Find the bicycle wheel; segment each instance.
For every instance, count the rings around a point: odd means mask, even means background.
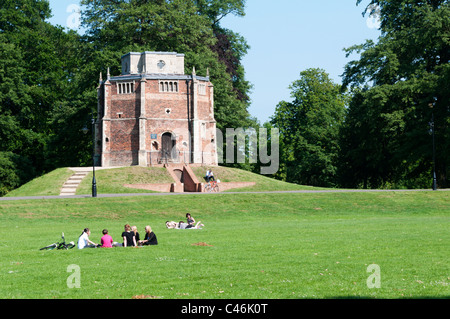
[[[58,247],[58,244],[56,243],[54,243],[52,244],[42,248],[39,249],[41,250],[52,250]]]
[[[216,184],[213,189],[214,192],[219,192],[220,190],[219,191],[219,186],[220,185]]]

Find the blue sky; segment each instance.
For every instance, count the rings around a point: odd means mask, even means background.
[[[324,69],[336,83],[340,83],[345,64],[350,61],[345,56],[343,49],[350,46],[363,43],[367,39],[376,40],[381,33],[372,25],[374,21],[361,15],[369,1],[364,1],[356,7],[356,0],[246,0],[246,17],[237,17],[229,16],[220,21],[223,26],[241,34],[247,41],[251,49],[242,61],[246,72],[246,77],[254,86],[250,96],[252,103],[249,109],[250,113],[262,123],[268,120],[274,113],[277,104],[283,100],[287,101],[291,100],[288,86],[299,77],[300,72],[309,68],[314,68],[318,67]],[[50,0],[53,16],[49,21],[71,29],[78,23],[78,17],[72,10],[79,4],[80,0]]]

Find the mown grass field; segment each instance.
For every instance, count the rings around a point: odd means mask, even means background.
[[[437,192],[322,193],[254,194],[215,194],[130,197],[8,201],[0,201],[0,298],[75,298],[92,299],[103,298],[220,299],[389,298],[450,298],[450,248],[450,192]],[[108,228],[114,240],[118,241],[125,223],[137,226],[143,236],[145,225],[151,225],[158,238],[159,245],[153,247],[73,250],[65,251],[40,251],[39,248],[58,240],[62,231],[68,241],[76,241],[84,228],[88,227],[92,230],[91,239],[98,242],[101,236],[101,229]],[[168,230],[163,223],[167,220],[181,221],[187,211],[206,225],[203,230]],[[367,272],[368,266],[373,264],[380,266],[381,288],[368,289],[367,280],[372,273]],[[80,267],[80,289],[67,287],[68,266],[74,264]]]

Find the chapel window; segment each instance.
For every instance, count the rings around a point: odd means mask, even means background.
[[[160,81],[159,86],[159,90],[160,92],[177,93],[179,90],[179,86],[177,81]]]
[[[199,84],[198,86],[198,90],[199,94],[204,95],[206,95],[206,85],[204,84]]]
[[[117,84],[117,93],[120,94],[129,94],[134,93],[135,86],[134,88],[134,82],[120,82],[118,83]]]

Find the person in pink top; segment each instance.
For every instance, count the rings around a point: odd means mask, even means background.
[[[104,248],[112,248],[113,241],[112,237],[108,234],[108,230],[106,229],[105,229],[102,231],[103,235],[101,239],[101,247]]]

